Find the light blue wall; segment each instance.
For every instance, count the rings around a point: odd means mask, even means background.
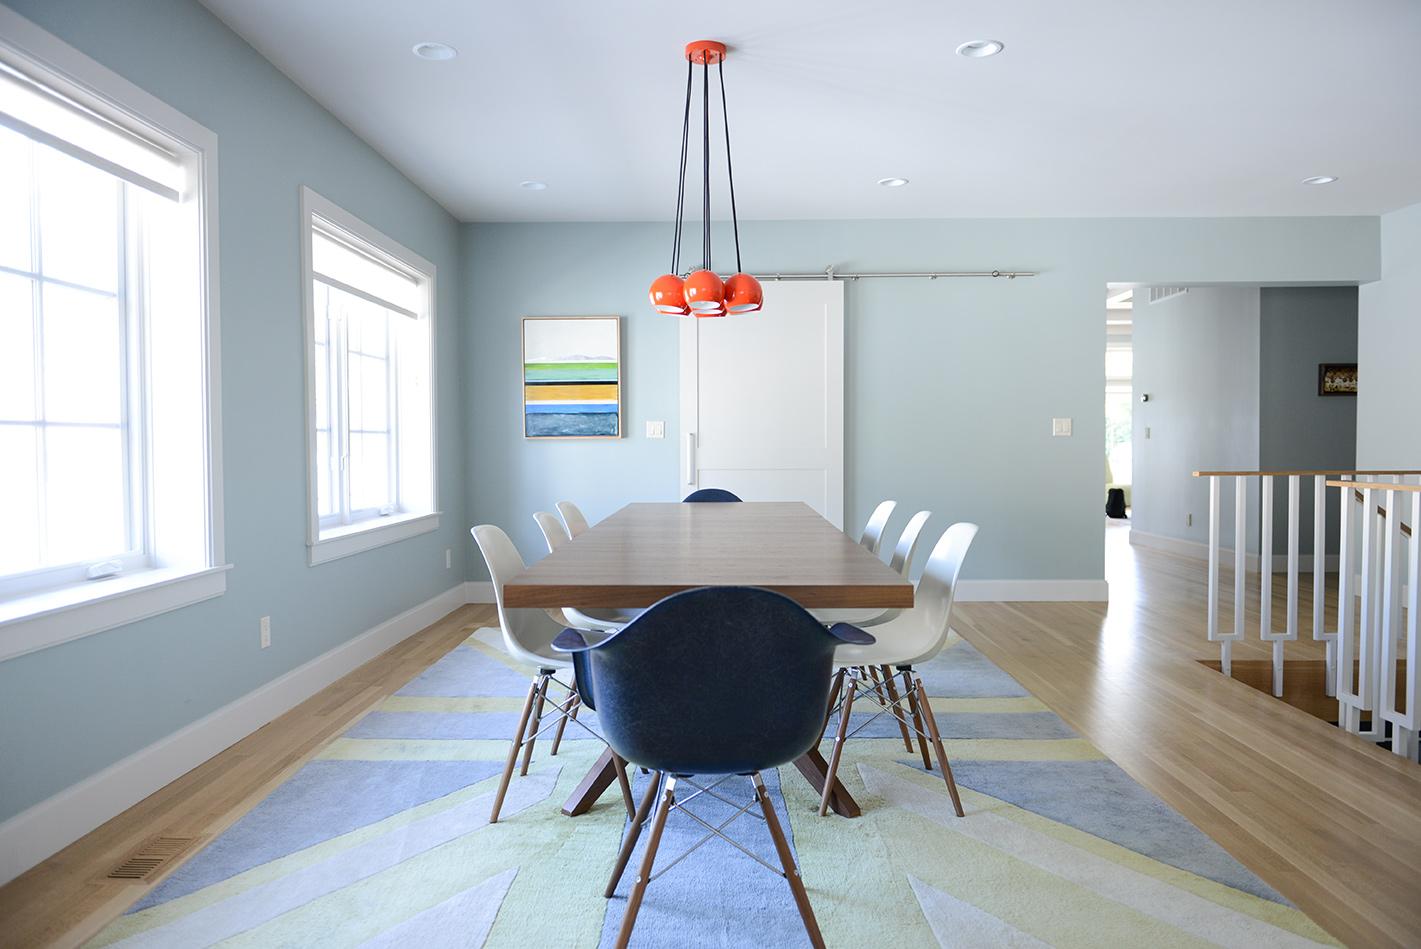
[[[1209,482],[1191,476],[1194,470],[1257,470],[1259,458],[1259,288],[1196,287],[1150,304],[1147,293],[1136,293],[1132,324],[1134,393],[1149,395],[1149,402],[1135,402],[1132,420],[1133,450],[1132,531],[1204,544],[1208,539]],[[1226,483],[1221,502],[1221,523],[1229,549],[1233,547],[1234,504],[1231,483]],[[1249,522],[1244,549],[1256,552],[1258,543],[1256,524]],[[1247,508],[1258,512],[1256,483],[1248,485]]]
[[[1417,358],[1421,350],[1421,203],[1381,217],[1382,280],[1359,289],[1359,374],[1357,462],[1362,468],[1421,469],[1421,388],[1418,384]]]
[[[459,351],[461,347],[459,228],[454,219],[196,3],[185,0],[21,0],[12,4],[19,12],[216,132],[219,138],[220,282],[226,553],[233,566],[224,597],[0,664],[0,819],[8,817],[462,580],[465,530]],[[314,568],[307,566],[298,191],[305,183],[435,263],[438,269],[438,389],[442,528],[436,533]],[[273,646],[258,649],[258,617],[272,616]],[[453,570],[443,566],[446,546],[457,553]]]
[[[983,526],[966,571],[970,578],[1090,579],[1103,577],[1103,297],[1107,281],[1150,283],[1349,283],[1376,279],[1379,263],[1377,218],[994,220],[741,223],[746,267],[758,271],[819,270],[832,263],[841,270],[1021,269],[1042,271],[1039,277],[1017,280],[861,281],[847,286],[846,523],[858,526],[878,500],[891,496],[901,503],[890,532],[919,507],[937,511],[933,529],[968,517]],[[677,320],[651,313],[645,295],[648,282],[668,265],[669,224],[619,224],[477,224],[465,226],[469,330],[466,337],[470,517],[503,525],[531,560],[542,548],[530,514],[566,497],[577,501],[594,520],[631,500],[678,498]],[[521,437],[518,328],[521,315],[617,314],[624,317],[626,439],[615,442],[528,443]],[[1052,416],[1074,417],[1073,438],[1050,438]],[[643,422],[666,419],[667,440],[646,440]],[[486,576],[476,556],[469,559],[471,579]]]

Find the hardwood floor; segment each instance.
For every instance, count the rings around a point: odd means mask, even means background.
[[[1233,855],[1345,943],[1355,946],[1421,945],[1421,767],[1364,742],[1311,715],[1204,666],[1196,660],[1218,657],[1204,632],[1205,565],[1161,552],[1129,547],[1122,530],[1108,530],[1107,578],[1111,587],[1111,604],[1063,603],[968,603],[955,610],[954,627],[968,640],[1140,782],[1209,834]],[[1320,658],[1320,647],[1302,642],[1288,645],[1288,658]],[[1253,635],[1249,649],[1235,645],[1235,658],[1262,659],[1268,651]]]
[[[0,947],[75,946],[87,940],[160,881],[161,875],[142,883],[106,879],[107,871],[145,840],[157,834],[208,839],[220,833],[272,791],[365,711],[392,693],[467,638],[467,629],[497,622],[493,606],[474,605],[462,607],[388,651],[162,789],[0,889]]]
[[[959,604],[953,622],[960,633],[1144,785],[1203,829],[1257,874],[1350,946],[1421,944],[1421,768],[1345,734],[1331,725],[1199,663],[1218,656],[1204,637],[1204,565],[1157,551],[1129,548],[1122,530],[1107,533],[1110,603],[977,603]],[[111,821],[0,890],[0,943],[7,947],[81,944],[153,885],[107,880],[103,874],[124,855],[153,834],[211,837],[225,829],[366,710],[462,641],[469,627],[493,622],[492,607],[468,605],[424,630]],[[1249,644],[1234,647],[1237,660],[1265,660],[1269,652],[1251,632]],[[1321,647],[1305,642],[1288,645],[1288,659],[1321,659]]]

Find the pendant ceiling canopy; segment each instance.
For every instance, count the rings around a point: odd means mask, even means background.
[[[723,42],[700,40],[686,45],[685,56],[688,61],[671,270],[652,281],[649,294],[652,305],[659,312],[671,315],[707,317],[759,311],[762,305],[762,289],[755,277],[742,272],[723,66],[727,50]],[[719,83],[725,141],[725,153],[736,253],[736,272],[724,282],[712,267],[711,216],[711,186],[710,69],[716,67]],[[699,269],[682,278],[680,254],[684,224],[690,125],[695,74],[699,65],[701,74],[703,150],[702,261]]]

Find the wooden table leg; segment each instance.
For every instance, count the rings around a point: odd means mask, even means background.
[[[614,755],[610,748],[604,748],[602,753],[562,807],[562,814],[571,817],[578,816],[587,812],[613,782],[617,780],[617,766],[614,760]]]
[[[617,778],[617,769],[610,749],[606,748],[563,806],[562,812],[565,816],[574,817],[586,813]],[[794,764],[818,794],[822,795],[829,764],[816,748],[795,760]],[[842,783],[838,781],[830,802],[830,807],[838,815],[849,818],[861,816],[861,809]]]
[[[794,764],[814,789],[817,794],[822,795],[828,771],[828,762],[817,749],[811,749],[808,753],[795,760]],[[861,816],[861,811],[857,803],[846,789],[842,781],[838,781],[830,800],[830,807],[838,815],[850,818]]]

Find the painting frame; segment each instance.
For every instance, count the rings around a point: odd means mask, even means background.
[[[520,325],[520,384],[523,396],[523,433],[526,441],[594,440],[617,440],[624,437],[623,408],[624,365],[622,355],[621,317],[614,315],[584,316],[523,316]],[[610,333],[609,352],[581,353],[581,365],[596,367],[579,377],[572,367],[579,364],[565,358],[575,354],[558,352],[550,357],[546,337],[561,323],[571,324],[565,328],[569,337],[586,339],[588,335],[604,329],[593,322],[610,324],[604,330]],[[610,386],[616,390],[612,393],[594,392],[597,401],[580,403],[577,413],[571,414],[531,410],[538,402],[550,400],[531,398],[535,388],[578,390],[579,395]],[[588,411],[588,405],[606,405],[607,412]],[[607,424],[606,416],[611,416],[612,431],[596,431]],[[530,326],[535,332],[534,350],[530,355]],[[609,370],[614,378],[606,378]]]
[[[1357,363],[1320,363],[1318,367],[1318,396],[1329,397],[1356,397],[1358,393]]]

